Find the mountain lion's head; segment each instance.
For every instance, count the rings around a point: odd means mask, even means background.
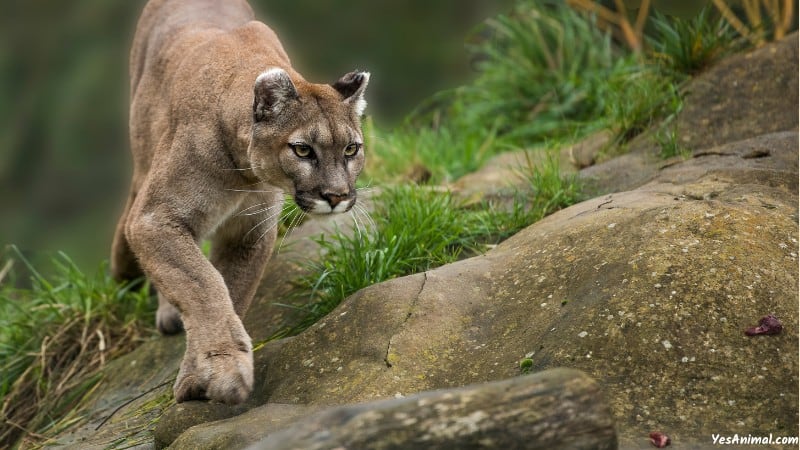
[[[364,92],[369,80],[369,72],[350,72],[332,85],[311,84],[300,79],[295,83],[284,69],[274,68],[261,73],[255,81],[252,134],[248,152],[251,166],[261,180],[292,194],[296,204],[305,212],[317,214],[342,213],[352,208],[356,200],[355,182],[364,165],[364,151],[360,120],[366,106]]]

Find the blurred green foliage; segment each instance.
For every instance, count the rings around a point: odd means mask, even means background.
[[[111,225],[119,203],[118,194],[126,190],[127,174],[127,47],[142,1],[110,2],[99,0],[81,0],[66,5],[46,0],[20,1],[4,2],[0,23],[0,203],[0,244],[17,243],[24,249],[68,250],[76,255],[78,260],[97,262],[100,243],[107,246],[111,236]]]
[[[655,30],[649,42],[653,50],[653,57],[662,65],[668,69],[691,75],[697,74],[725,55],[743,47],[744,41],[737,43],[737,37],[732,27],[721,17],[711,19],[713,12],[708,6],[692,19],[665,16],[657,11],[652,21]]]
[[[370,105],[368,112],[384,122],[392,122],[403,117],[419,102],[438,91],[467,81],[470,70],[470,60],[464,48],[464,39],[474,27],[485,19],[510,8],[514,4],[514,0],[441,0],[437,1],[419,0],[372,2],[360,0],[321,2],[316,0],[273,1],[251,0],[258,16],[275,29],[287,50],[295,67],[310,79],[319,82],[334,81],[339,75],[357,68],[370,71],[372,75],[368,94]]]
[[[474,122],[497,121],[503,134],[507,134],[514,143],[529,144],[543,138],[568,136],[589,121],[596,121],[602,115],[609,74],[628,62],[612,44],[609,34],[600,30],[582,15],[559,1],[520,1],[512,13],[488,20],[486,30],[490,37],[472,50],[484,57],[479,66],[481,73],[474,84],[466,86],[456,93],[458,100],[470,105],[469,116],[463,118]]]
[[[478,71],[474,80],[457,88],[439,92],[417,109],[402,126],[390,132],[378,132],[368,122],[366,135],[373,156],[367,163],[366,176],[378,179],[420,179],[410,174],[421,172],[428,174],[423,180],[434,183],[453,180],[482,166],[489,157],[511,148],[537,148],[554,143],[567,144],[601,129],[611,130],[622,145],[655,123],[676,113],[683,104],[677,87],[687,76],[672,69],[664,70],[645,55],[633,52],[614,41],[611,35],[595,26],[592,15],[576,11],[559,0],[518,0],[513,10],[485,21],[473,34],[469,49]]]
[[[48,0],[5,0],[0,17],[0,245],[14,243],[35,260],[38,252],[66,251],[82,268],[91,268],[108,253],[115,222],[122,207],[130,176],[127,129],[128,88],[127,61],[135,24],[146,1],[77,0],[65,3]],[[369,95],[370,113],[389,124],[438,89],[460,83],[469,76],[469,60],[463,49],[463,38],[471,27],[499,10],[511,6],[512,0],[467,0],[371,2],[364,0],[322,2],[307,0],[287,2],[251,1],[258,17],[277,30],[294,63],[311,81],[332,81],[345,72],[357,67],[373,72]]]

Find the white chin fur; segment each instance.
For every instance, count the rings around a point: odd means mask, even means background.
[[[334,209],[333,210],[334,213],[342,213],[346,211],[349,207],[352,204],[353,200],[348,200],[338,203]]]
[[[333,209],[328,202],[320,200],[314,200],[314,206],[310,212],[314,214],[321,214],[342,213],[346,211],[351,204],[352,200],[343,201],[336,205]]]

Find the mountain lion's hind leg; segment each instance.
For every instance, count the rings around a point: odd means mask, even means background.
[[[167,335],[172,335],[180,333],[183,329],[183,324],[179,310],[166,299],[160,292],[158,295],[158,308],[156,314],[156,323],[158,331],[162,334]]]
[[[135,194],[132,188],[124,210],[118,222],[113,240],[110,262],[110,270],[112,277],[118,282],[131,281],[143,276],[144,274],[134,254],[131,249],[125,234],[125,229],[130,211],[135,199]]]

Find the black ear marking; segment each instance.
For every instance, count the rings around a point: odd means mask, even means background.
[[[369,81],[370,76],[369,72],[354,71],[346,74],[331,85],[335,90],[341,94],[344,102],[353,105],[356,115],[361,116],[366,108],[366,102],[364,99],[364,93]]]
[[[255,82],[254,87],[253,120],[257,122],[265,120],[271,116],[280,112],[287,102],[298,99],[299,95],[287,72],[279,68],[272,68],[259,75]]]
[[[340,93],[345,100],[355,94],[361,86],[365,78],[364,74],[360,72],[354,71],[344,75],[331,86]]]

